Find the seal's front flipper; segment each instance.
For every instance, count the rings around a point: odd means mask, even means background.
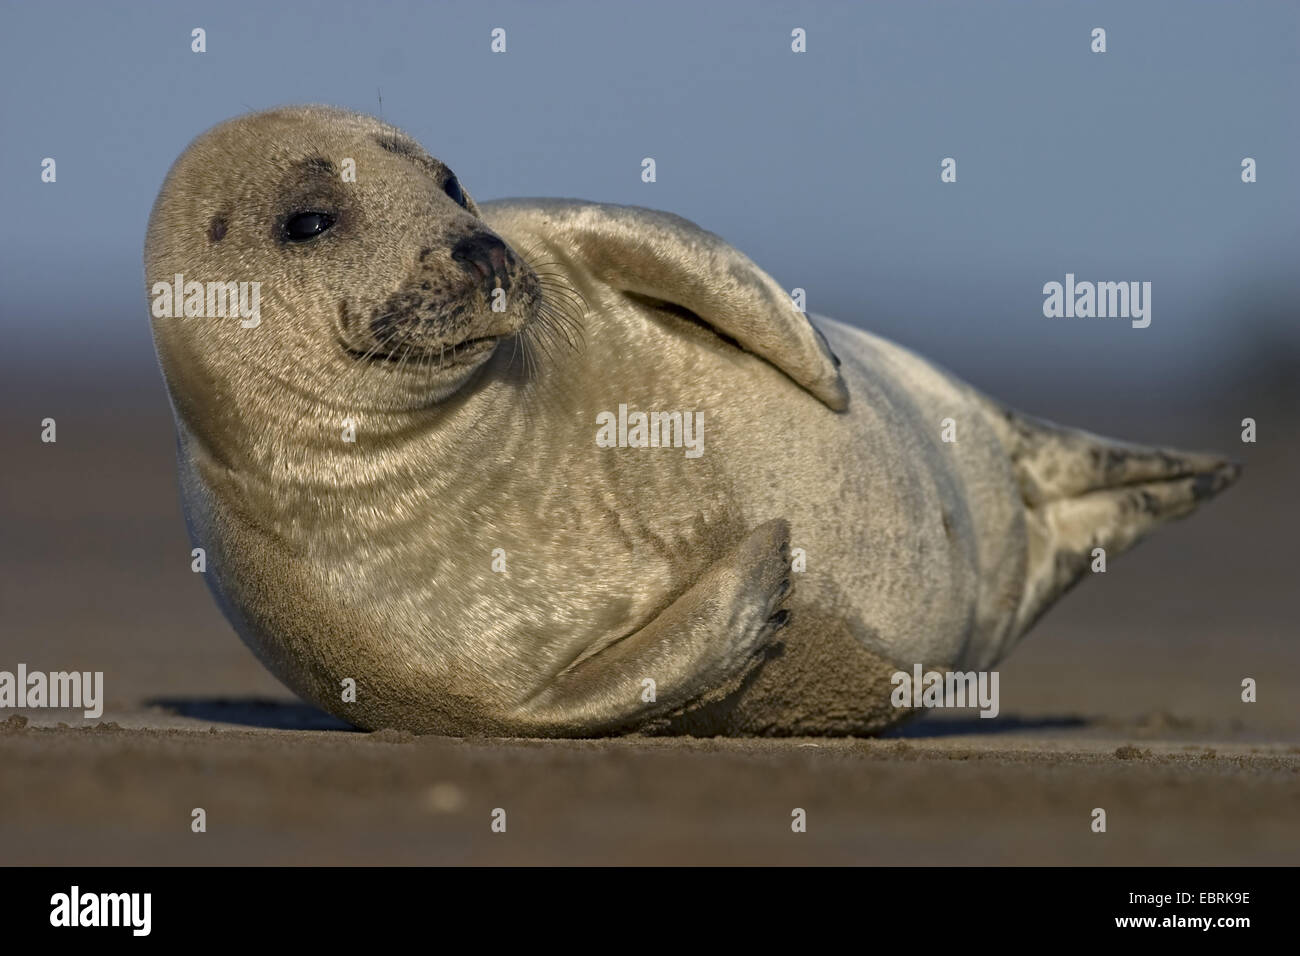
[[[506,718],[511,733],[539,736],[589,736],[631,729],[651,719],[678,711],[702,695],[744,674],[773,635],[788,622],[789,612],[777,609],[792,591],[788,523],[778,519],[760,525],[724,558],[710,567],[696,583],[648,625],[583,659],[548,682]],[[654,680],[654,701],[646,700],[647,679]]]
[[[835,411],[844,410],[848,403],[848,390],[838,371],[838,361],[822,336],[779,285],[746,256],[715,235],[676,215],[644,208],[563,200],[511,200],[480,204],[486,222],[505,236],[532,234],[576,261],[598,280],[625,293],[672,304],[690,312],[745,349],[765,359]]]

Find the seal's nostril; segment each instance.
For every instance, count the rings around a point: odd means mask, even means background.
[[[486,279],[490,277],[492,273],[490,263],[485,259],[478,257],[461,257],[462,261],[478,272],[482,278]]]
[[[495,236],[484,233],[461,239],[451,250],[451,257],[466,267],[475,269],[484,280],[506,272],[507,248],[504,242]]]

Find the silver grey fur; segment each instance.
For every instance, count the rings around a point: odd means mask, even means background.
[[[558,199],[456,204],[446,167],[380,120],[329,108],[300,106],[240,117],[201,136],[175,164],[153,209],[145,251],[146,281],[262,281],[261,325],[251,330],[230,319],[154,318],[154,336],[176,415],[183,500],[193,541],[208,550],[208,580],[231,623],[271,670],[302,696],[357,725],[442,733],[558,736],[615,733],[870,734],[907,715],[888,700],[894,670],[991,668],[1040,614],[1086,571],[1093,546],[1115,554],[1232,481],[1237,468],[1217,458],[1126,446],[1012,414],[899,346],[824,318],[811,325],[774,281],[719,238],[674,215]],[[705,454],[691,460],[678,448],[597,448],[596,415],[623,404],[635,410],[703,412]],[[335,225],[308,243],[284,240],[286,216],[327,209]],[[488,236],[509,244],[495,259],[451,256]],[[490,310],[492,283],[509,286],[505,313]],[[807,552],[807,572],[791,574],[791,546]],[[356,183],[341,181],[343,159],[356,160]],[[941,422],[951,418],[958,441],[941,441]],[[356,702],[342,699],[347,678],[357,682]],[[355,423],[355,443],[342,441],[345,418]]]

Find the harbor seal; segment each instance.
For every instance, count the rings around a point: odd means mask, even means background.
[[[583,736],[628,732],[748,735],[823,735],[875,733],[911,712],[891,701],[891,674],[923,668],[984,670],[1001,661],[1037,618],[1086,572],[1096,547],[1113,555],[1232,483],[1238,467],[1217,457],[1125,445],[1033,419],[1003,407],[907,350],[843,323],[804,315],[775,281],[722,239],[666,212],[569,200],[475,201],[452,171],[401,131],[374,118],[326,107],[293,107],[238,117],[198,137],[171,168],[151,213],[144,256],[155,344],[175,413],[183,504],[193,543],[207,551],[207,579],[226,616],[262,661],[296,693],[358,726],[460,735]],[[213,293],[259,290],[256,321],[213,305]]]

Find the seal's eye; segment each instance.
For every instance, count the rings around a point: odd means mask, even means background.
[[[443,186],[445,193],[462,208],[466,208],[466,202],[464,193],[457,178],[454,174],[450,174]]]
[[[335,220],[333,216],[322,212],[301,212],[293,215],[287,220],[284,226],[284,239],[295,242],[301,242],[309,240],[326,231],[334,225]]]

